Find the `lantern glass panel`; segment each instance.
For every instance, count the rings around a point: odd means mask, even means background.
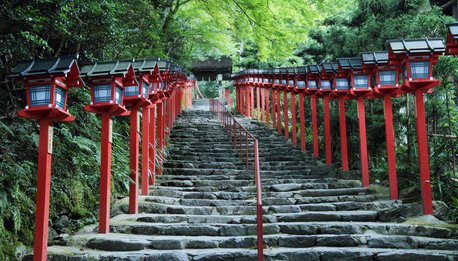
[[[275,79],[274,82],[274,84],[280,84],[280,80],[279,79]]]
[[[331,81],[329,80],[322,80],[321,83],[321,88],[325,90],[330,90],[331,88]]]
[[[336,89],[339,90],[348,90],[349,86],[348,79],[346,78],[337,78],[336,81]]]
[[[285,86],[287,85],[287,81],[284,79],[282,79],[281,82],[282,85]]]
[[[380,85],[383,86],[387,86],[396,85],[396,70],[381,70],[380,72],[379,70],[379,75]]]
[[[64,89],[57,86],[56,85],[55,96],[55,102],[57,107],[64,109],[65,101],[66,91]]]
[[[111,96],[112,88],[111,84],[98,84],[100,85],[96,85],[93,87],[94,93],[94,102],[107,102],[111,101]]]
[[[407,68],[405,64],[403,67],[403,75],[404,79],[407,79],[408,77]]]
[[[317,82],[314,80],[308,80],[308,88],[312,89],[316,89],[317,87]]]
[[[143,97],[147,97],[148,93],[148,91],[152,85],[150,85],[145,82],[143,82],[142,85],[142,93]]]
[[[294,86],[294,80],[289,80],[288,86],[289,85],[290,86]]]
[[[354,78],[354,88],[361,89],[369,88],[368,87],[368,76],[366,75],[355,75]]]
[[[135,97],[139,95],[139,86],[126,86],[124,90],[124,94],[125,96],[129,96],[130,97],[135,96]]]
[[[122,91],[121,87],[117,86],[115,88],[115,102],[119,104],[123,104],[121,103],[122,101]],[[137,93],[138,95],[138,92]]]
[[[305,88],[306,86],[305,81],[297,81],[297,87],[300,88]]]
[[[429,78],[429,61],[411,61],[410,64],[411,73],[411,77],[414,79],[425,78]]]
[[[253,82],[254,80],[253,76],[252,78],[251,76],[249,79],[249,82]]]
[[[47,106],[50,102],[50,98],[51,86],[49,85],[36,85],[30,87],[30,98],[31,106],[41,106],[45,105]]]
[[[269,83],[269,79],[268,78],[264,78],[263,81],[263,83]]]

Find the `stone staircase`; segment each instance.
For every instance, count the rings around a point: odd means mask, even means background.
[[[49,260],[168,260],[185,261],[222,260],[257,260],[256,241],[256,210],[253,171],[245,169],[218,120],[212,116],[205,101],[198,101],[194,108],[185,111],[175,124],[171,139],[171,158],[165,163],[164,175],[158,178],[156,186],[152,186],[150,195],[140,197],[139,215],[127,215],[127,199],[115,202],[109,235],[96,234],[95,225],[86,227],[77,234],[68,239],[63,246],[49,246]],[[263,194],[265,260],[418,260],[458,260],[458,244],[456,227],[441,224],[431,225],[407,223],[380,222],[380,211],[399,203],[388,200],[374,188],[362,188],[358,180],[342,180],[334,178],[333,170],[285,143],[284,139],[268,128],[242,118],[243,123],[259,140]]]

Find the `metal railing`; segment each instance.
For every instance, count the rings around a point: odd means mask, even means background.
[[[228,110],[219,100],[210,99],[210,111],[214,113],[220,120],[231,137],[234,149],[239,152],[240,160],[242,163],[245,159],[245,166],[248,171],[250,164],[250,157],[249,150],[253,148],[253,166],[256,191],[257,223],[257,239],[258,261],[263,261],[263,221],[262,198],[260,171],[259,154],[258,141]]]

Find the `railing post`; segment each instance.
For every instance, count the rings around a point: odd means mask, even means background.
[[[258,141],[254,139],[254,161],[255,179],[257,207],[257,245],[258,261],[263,261],[263,218],[262,201],[262,197],[261,193],[262,191],[260,175],[259,151],[258,145]]]

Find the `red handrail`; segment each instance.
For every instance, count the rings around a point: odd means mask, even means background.
[[[249,169],[249,152],[248,154],[249,146],[249,140],[252,140],[253,144],[253,153],[254,157],[253,162],[254,173],[256,192],[257,220],[257,239],[258,261],[263,261],[263,221],[262,200],[262,196],[260,172],[259,155],[258,140],[244,127],[240,123],[219,100],[210,99],[210,111],[214,113],[219,118],[226,130],[231,136],[233,140],[233,144],[235,151],[239,147],[240,160],[243,161],[243,142],[245,142],[245,155],[246,169]],[[242,142],[242,136],[246,137]]]

